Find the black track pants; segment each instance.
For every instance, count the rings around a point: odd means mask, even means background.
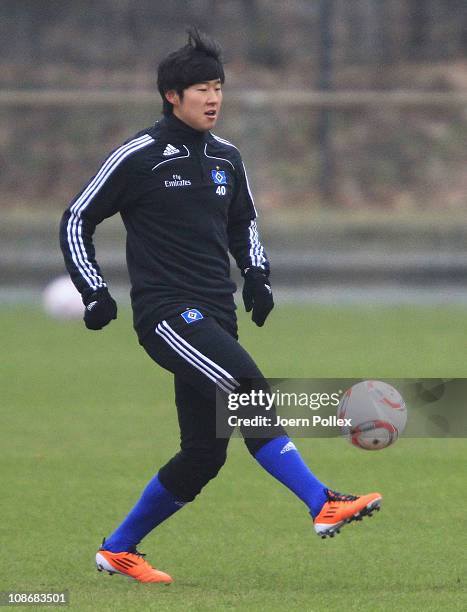
[[[180,314],[158,324],[153,331],[144,338],[142,345],[154,361],[174,374],[175,396],[181,435],[181,447],[179,452],[160,469],[159,478],[164,486],[181,501],[192,501],[210,479],[215,477],[225,461],[229,438],[216,438],[216,391],[218,386],[226,392],[235,390],[233,381],[246,380],[265,381],[260,370],[250,356],[237,341],[236,324],[222,326],[217,320],[202,313],[204,318],[188,323]],[[270,428],[266,437],[244,439],[249,451],[253,455],[272,438],[286,434],[282,427]]]

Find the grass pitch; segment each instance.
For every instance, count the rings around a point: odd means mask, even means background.
[[[306,461],[323,481],[342,492],[382,491],[384,509],[373,518],[348,526],[333,540],[320,540],[314,533],[305,506],[257,466],[238,438],[231,441],[228,463],[193,504],[188,505],[149,536],[141,546],[150,561],[175,577],[170,587],[137,584],[122,577],[96,573],[93,555],[103,536],[110,532],[134,503],[148,480],[177,448],[178,436],[170,375],[154,365],[139,346],[131,329],[129,312],[121,312],[119,319],[101,333],[88,332],[80,322],[64,324],[49,320],[37,310],[2,308],[1,402],[2,498],[0,591],[69,589],[72,610],[291,610],[457,610],[466,609],[465,529],[467,443],[462,439],[401,439],[393,448],[373,453],[363,452],[338,439],[296,440]],[[276,309],[264,329],[257,329],[241,315],[241,339],[268,377],[461,377],[465,375],[467,311],[460,309],[361,309],[283,306]]]

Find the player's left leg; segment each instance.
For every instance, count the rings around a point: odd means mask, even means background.
[[[261,466],[297,495],[307,505],[314,520],[315,529],[320,536],[331,535],[338,531],[341,526],[368,513],[380,503],[382,497],[378,494],[367,496],[343,496],[326,487],[312,472],[305,463],[300,454],[281,426],[274,426],[262,433],[263,437],[254,443],[247,434],[246,441],[250,452]],[[193,324],[185,324],[183,320],[171,322],[166,328],[167,338],[190,358],[194,355],[204,363],[214,364],[228,374],[230,381],[236,381],[246,385],[246,390],[254,388],[267,389],[268,385],[257,365],[247,351],[239,344],[234,327],[224,328],[212,318],[207,317]],[[195,376],[183,372],[193,386],[212,400],[212,391],[214,386],[202,373]],[[172,478],[170,483],[166,477],[165,484],[176,494],[175,485],[176,478]],[[181,462],[178,466],[169,464],[169,467],[179,467],[183,475],[183,466]],[[211,427],[214,427],[215,417],[211,421]],[[235,390],[242,392],[242,387]],[[217,435],[212,431],[211,436]]]
[[[273,439],[257,438],[245,438],[245,442],[250,452],[262,467],[299,497],[307,506],[312,517],[316,533],[323,538],[328,536],[333,537],[345,525],[355,520],[359,521],[365,516],[372,516],[372,512],[380,509],[382,497],[379,493],[373,493],[361,496],[345,495],[332,490],[328,488],[318,480],[305,463],[295,445],[288,437],[284,435]]]

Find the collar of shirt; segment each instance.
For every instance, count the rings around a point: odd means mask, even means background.
[[[174,138],[177,137],[183,142],[200,143],[200,144],[205,142],[209,133],[208,131],[202,132],[194,129],[173,115],[168,116],[164,116],[157,124],[163,132]]]

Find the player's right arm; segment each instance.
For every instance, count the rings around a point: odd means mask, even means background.
[[[116,318],[117,310],[116,304],[110,295],[101,270],[96,260],[93,237],[96,226],[128,205],[134,196],[130,168],[131,156],[137,151],[154,141],[149,135],[145,134],[128,142],[117,149],[106,159],[97,173],[71,202],[63,214],[60,226],[60,243],[66,266],[71,279],[81,295],[85,306],[84,322],[89,329],[100,329]]]

